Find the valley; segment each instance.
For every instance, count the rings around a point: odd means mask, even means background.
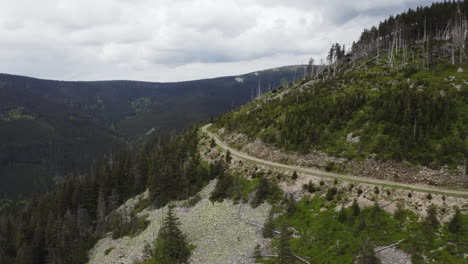
[[[129,72],[129,76],[147,76],[151,69],[158,69],[172,76],[212,76],[216,73],[294,61],[313,53],[306,65],[287,66],[226,77],[177,82],[105,81],[53,81],[0,73],[0,264],[347,264],[468,264],[468,52],[468,1],[443,1],[412,8],[409,1],[317,2],[298,1],[268,3],[261,1],[216,4],[211,2],[185,1],[169,13],[172,3],[124,2],[124,9],[107,9],[109,3],[121,7],[122,3],[111,0],[102,4],[113,18],[95,19],[93,11],[83,19],[93,21],[89,25],[71,21],[60,29],[61,43],[90,37],[86,34],[71,34],[88,30],[95,23],[105,30],[90,35],[97,41],[83,41],[89,61],[82,65],[99,65],[89,68],[103,74]],[[119,40],[99,42],[99,38],[113,38],[111,21],[126,20],[135,38],[125,39],[125,27],[118,26]],[[91,76],[89,71],[69,66],[68,76]],[[12,31],[30,27],[29,22],[18,26],[9,22],[7,28]],[[37,25],[50,29],[51,22],[61,18],[50,17]],[[137,4],[145,5],[141,17],[133,15]],[[248,7],[250,13],[239,14],[239,3]],[[142,26],[142,17],[151,20],[151,27]],[[63,15],[64,2],[53,10]],[[151,33],[149,38],[137,29]],[[16,38],[14,34],[7,33],[6,38]]]

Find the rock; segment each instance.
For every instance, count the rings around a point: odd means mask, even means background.
[[[458,68],[457,72],[460,73],[465,71],[460,67],[461,68]]]
[[[381,264],[412,264],[411,259],[411,258],[408,254],[401,250],[394,248],[389,248],[384,250],[377,252],[376,256],[381,260]],[[378,250],[379,248],[375,249]]]

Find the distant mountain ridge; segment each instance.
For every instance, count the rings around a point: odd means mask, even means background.
[[[241,75],[191,81],[165,83],[132,81],[64,81],[46,80],[0,73],[0,193],[9,196],[20,193],[28,193],[45,189],[51,185],[52,177],[65,175],[74,171],[82,172],[105,154],[118,151],[126,146],[128,142],[141,142],[141,138],[147,135],[167,134],[180,131],[193,123],[208,120],[247,102],[257,93],[259,82],[262,86],[261,90],[265,91],[270,87],[278,87],[282,79],[291,81],[304,73],[304,66],[288,66]]]

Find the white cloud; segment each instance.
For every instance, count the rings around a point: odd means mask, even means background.
[[[271,0],[141,0],[137,1],[123,0],[14,0],[0,0],[0,72],[4,72],[46,78],[73,80],[116,79],[131,79],[155,81],[173,81],[231,75],[290,64],[298,64],[312,56],[318,61],[320,57],[324,57],[331,44],[336,42],[348,44],[358,37],[363,28],[376,24],[391,13],[396,13],[417,5],[431,2],[420,0],[357,0],[353,1]]]

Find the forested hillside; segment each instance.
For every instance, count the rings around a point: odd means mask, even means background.
[[[336,43],[330,49],[327,65],[301,82],[286,85],[235,111],[222,116],[215,124],[219,129],[223,127],[232,132],[239,132],[285,149],[305,153],[315,150],[323,151],[334,156],[352,159],[365,159],[373,157],[383,160],[407,161],[414,164],[421,164],[437,169],[448,164],[454,173],[465,173],[468,151],[467,139],[468,133],[468,68],[466,62],[466,39],[468,2],[459,2],[434,3],[431,7],[423,7],[389,18],[376,27],[364,31],[358,41],[348,50]]]
[[[278,85],[282,79],[289,80],[303,76],[303,66],[292,66],[268,70],[244,75],[174,83],[158,83],[126,81],[74,82],[43,80],[12,75],[0,74],[0,196],[14,197],[21,194],[25,195],[45,190],[62,177],[73,172],[86,173],[89,167],[106,154],[115,153],[129,145],[139,145],[149,137],[180,132],[192,123],[210,119],[248,101],[253,96],[257,96],[259,83],[262,91]]]
[[[116,237],[129,235],[147,227],[144,218],[138,218],[135,213],[129,212],[125,215],[108,215],[128,198],[139,194],[149,187],[150,199],[142,202],[143,208],[153,204],[157,207],[165,206],[171,200],[185,199],[194,195],[223,169],[221,165],[209,165],[201,160],[198,153],[198,139],[196,127],[178,138],[157,140],[147,143],[139,152],[122,151],[111,159],[107,159],[93,169],[88,177],[73,176],[64,181],[57,189],[44,195],[38,196],[26,202],[4,202],[0,204],[0,263],[85,263],[88,257],[88,251],[99,237],[109,231],[113,231]]]
[[[390,264],[398,254],[403,263],[466,263],[468,246],[467,194],[438,193],[437,188],[417,189],[410,184],[390,185],[383,181],[363,182],[344,177],[309,175],[245,160],[220,147],[214,137],[203,134],[196,124],[177,136],[161,132],[185,128],[187,122],[206,120],[245,101],[250,103],[217,119],[213,126],[220,131],[245,134],[253,141],[257,139],[291,152],[304,154],[318,151],[352,160],[368,159],[391,160],[411,166],[418,164],[437,169],[445,168],[455,174],[466,176],[468,149],[468,64],[465,51],[467,28],[468,2],[438,3],[393,17],[366,31],[350,50],[339,44],[332,45],[327,64],[317,68],[312,63],[301,80],[281,82],[281,86],[270,91],[256,91],[262,73],[217,80],[217,84],[201,86],[188,82],[182,93],[177,95],[176,83],[160,89],[145,83],[121,82],[109,89],[106,82],[90,83],[76,90],[80,83],[40,82],[48,93],[35,93],[32,84],[38,80],[20,78],[20,86],[7,81],[0,82],[0,110],[0,127],[11,127],[0,145],[3,158],[0,165],[11,169],[14,163],[40,166],[62,160],[47,161],[53,154],[70,162],[81,161],[73,155],[83,155],[92,162],[105,151],[114,150],[106,158],[63,180],[51,191],[22,200],[0,200],[0,264],[69,264],[88,263],[90,249],[103,239],[114,242],[123,237],[135,237],[145,230],[154,232],[153,237],[141,251],[142,260],[124,260],[128,263],[185,263],[198,245],[187,243],[176,214],[175,201],[180,201],[179,209],[194,212],[202,198],[205,207],[228,200],[236,212],[230,218],[256,228],[256,234],[265,238],[249,252],[235,252],[231,257],[251,263],[282,264],[317,263],[381,263],[381,248],[391,248]],[[271,209],[265,223],[254,223],[242,218],[243,206],[253,210],[266,202]],[[230,247],[217,240],[206,244],[222,244],[198,249],[218,255],[220,260]],[[120,245],[118,253],[114,247],[107,247],[99,256],[115,255],[114,264],[126,259],[125,246]],[[131,149],[126,142],[132,136],[144,134],[154,128],[147,142]],[[168,205],[167,217],[149,219],[151,213]],[[217,232],[222,224],[216,215],[209,215],[209,222]],[[209,197],[200,197],[199,192],[212,181]],[[75,144],[83,146],[84,153],[66,151]],[[50,143],[58,134],[65,138],[61,146]],[[148,229],[150,222],[162,221],[160,230]],[[240,244],[248,235],[232,234],[233,240]],[[232,82],[241,86],[223,90],[223,97],[217,97],[220,87],[232,87]],[[101,148],[98,153],[85,149],[86,143]],[[87,136],[102,135],[96,143]],[[125,206],[129,198],[134,203],[132,208]],[[36,145],[47,147],[37,153]],[[30,145],[17,143],[27,139]],[[178,107],[175,115],[170,107]]]

